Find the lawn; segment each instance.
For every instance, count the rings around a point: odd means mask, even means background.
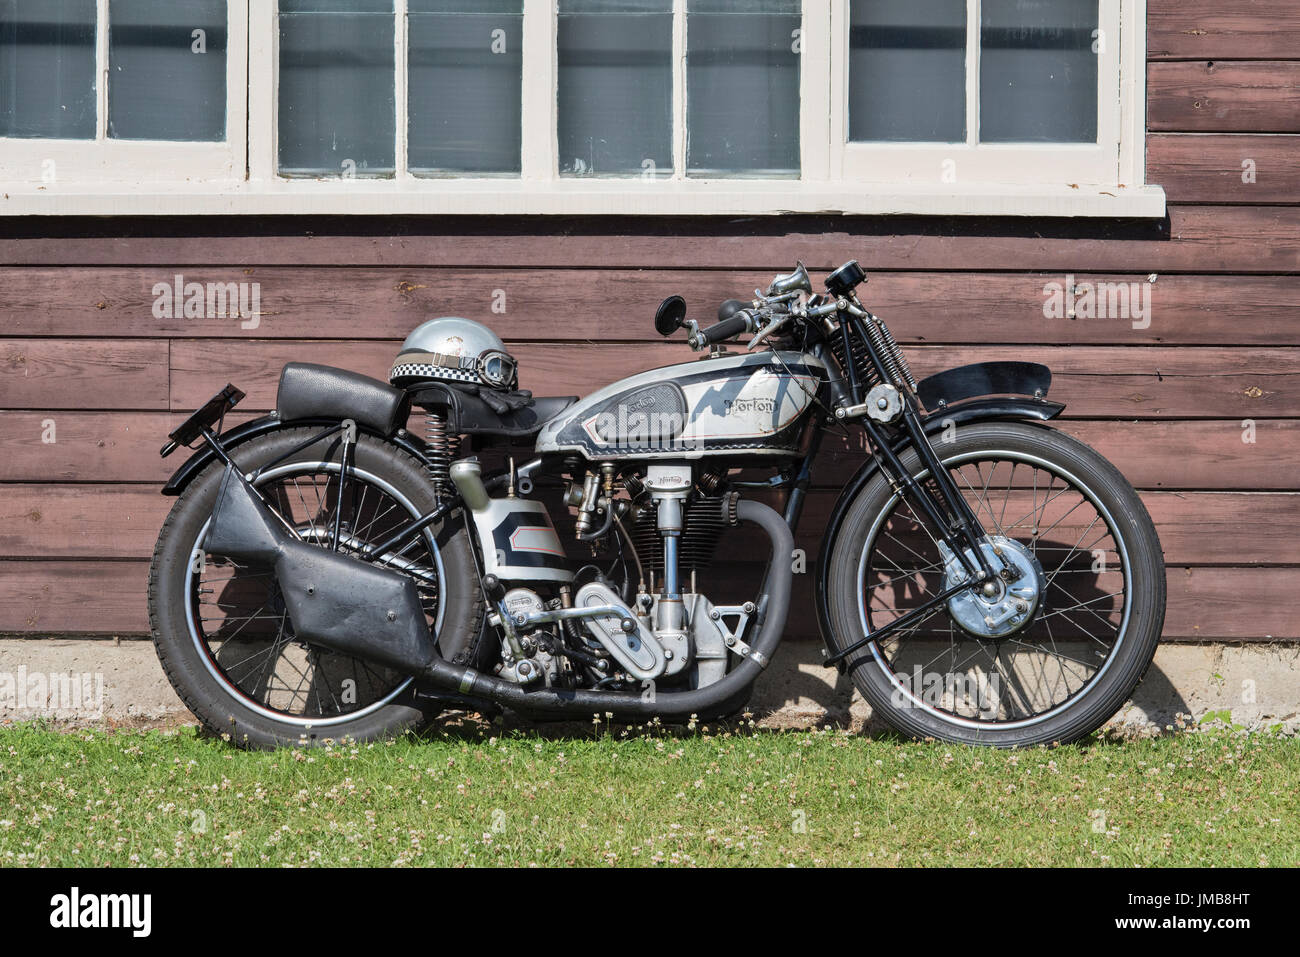
[[[63,731],[21,724],[0,730],[0,864],[103,866],[168,865],[798,865],[1298,865],[1300,859],[1300,740],[1263,734],[1191,731],[1148,740],[1092,740],[1080,746],[1007,752],[862,736],[841,730],[801,731],[700,728],[682,732],[598,726],[574,734],[449,726],[418,739],[250,754],[186,728],[172,731]]]

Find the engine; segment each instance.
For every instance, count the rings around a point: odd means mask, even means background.
[[[576,512],[575,535],[592,549],[593,562],[579,571],[572,585],[563,583],[549,600],[530,588],[514,588],[504,594],[496,620],[501,632],[499,677],[525,684],[539,681],[549,687],[618,686],[652,689],[658,682],[698,689],[723,678],[734,655],[745,652],[744,639],[755,605],[716,605],[696,589],[697,572],[709,566],[721,535],[733,521],[734,495],[718,494],[721,476],[705,472],[697,482],[688,462],[619,470],[610,464],[573,480],[565,500]]]

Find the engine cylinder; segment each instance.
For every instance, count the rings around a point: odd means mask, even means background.
[[[721,496],[695,497],[685,508],[678,552],[679,569],[686,571],[707,568],[711,563],[718,538],[726,527]],[[662,574],[664,566],[664,551],[655,508],[642,509],[630,532],[634,546],[644,565],[658,574]]]

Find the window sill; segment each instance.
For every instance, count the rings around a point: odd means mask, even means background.
[[[228,184],[152,183],[109,189],[63,183],[44,188],[10,188],[0,195],[0,216],[88,215],[93,216],[201,215],[773,215],[789,213],[860,215],[939,215],[1142,218],[1165,216],[1165,194],[1160,186],[1032,185],[996,184],[945,188],[892,183],[705,180],[639,182],[634,179],[565,179],[548,183],[520,180],[301,180]]]

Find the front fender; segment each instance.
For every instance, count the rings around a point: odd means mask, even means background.
[[[1065,407],[1063,403],[1051,402],[1045,399],[1013,396],[967,399],[950,408],[942,407],[921,419],[926,435],[935,434],[950,426],[980,421],[1001,420],[1047,421],[1057,416]],[[814,602],[819,630],[826,648],[833,651],[830,640],[827,577],[831,550],[849,507],[858,494],[879,469],[875,458],[869,458],[853,475],[835,502],[822,539],[814,585]],[[905,434],[893,449],[900,454],[911,444]]]
[[[301,427],[327,428],[338,424],[338,420],[321,418],[282,420],[276,412],[251,420],[224,432],[219,438],[224,448],[230,450],[254,438],[282,429]],[[178,468],[163,487],[162,494],[177,497],[199,473],[217,458],[215,451],[205,444],[196,450],[193,455]],[[358,424],[359,432],[394,443],[423,463],[427,461],[424,444],[403,428],[390,436]]]

